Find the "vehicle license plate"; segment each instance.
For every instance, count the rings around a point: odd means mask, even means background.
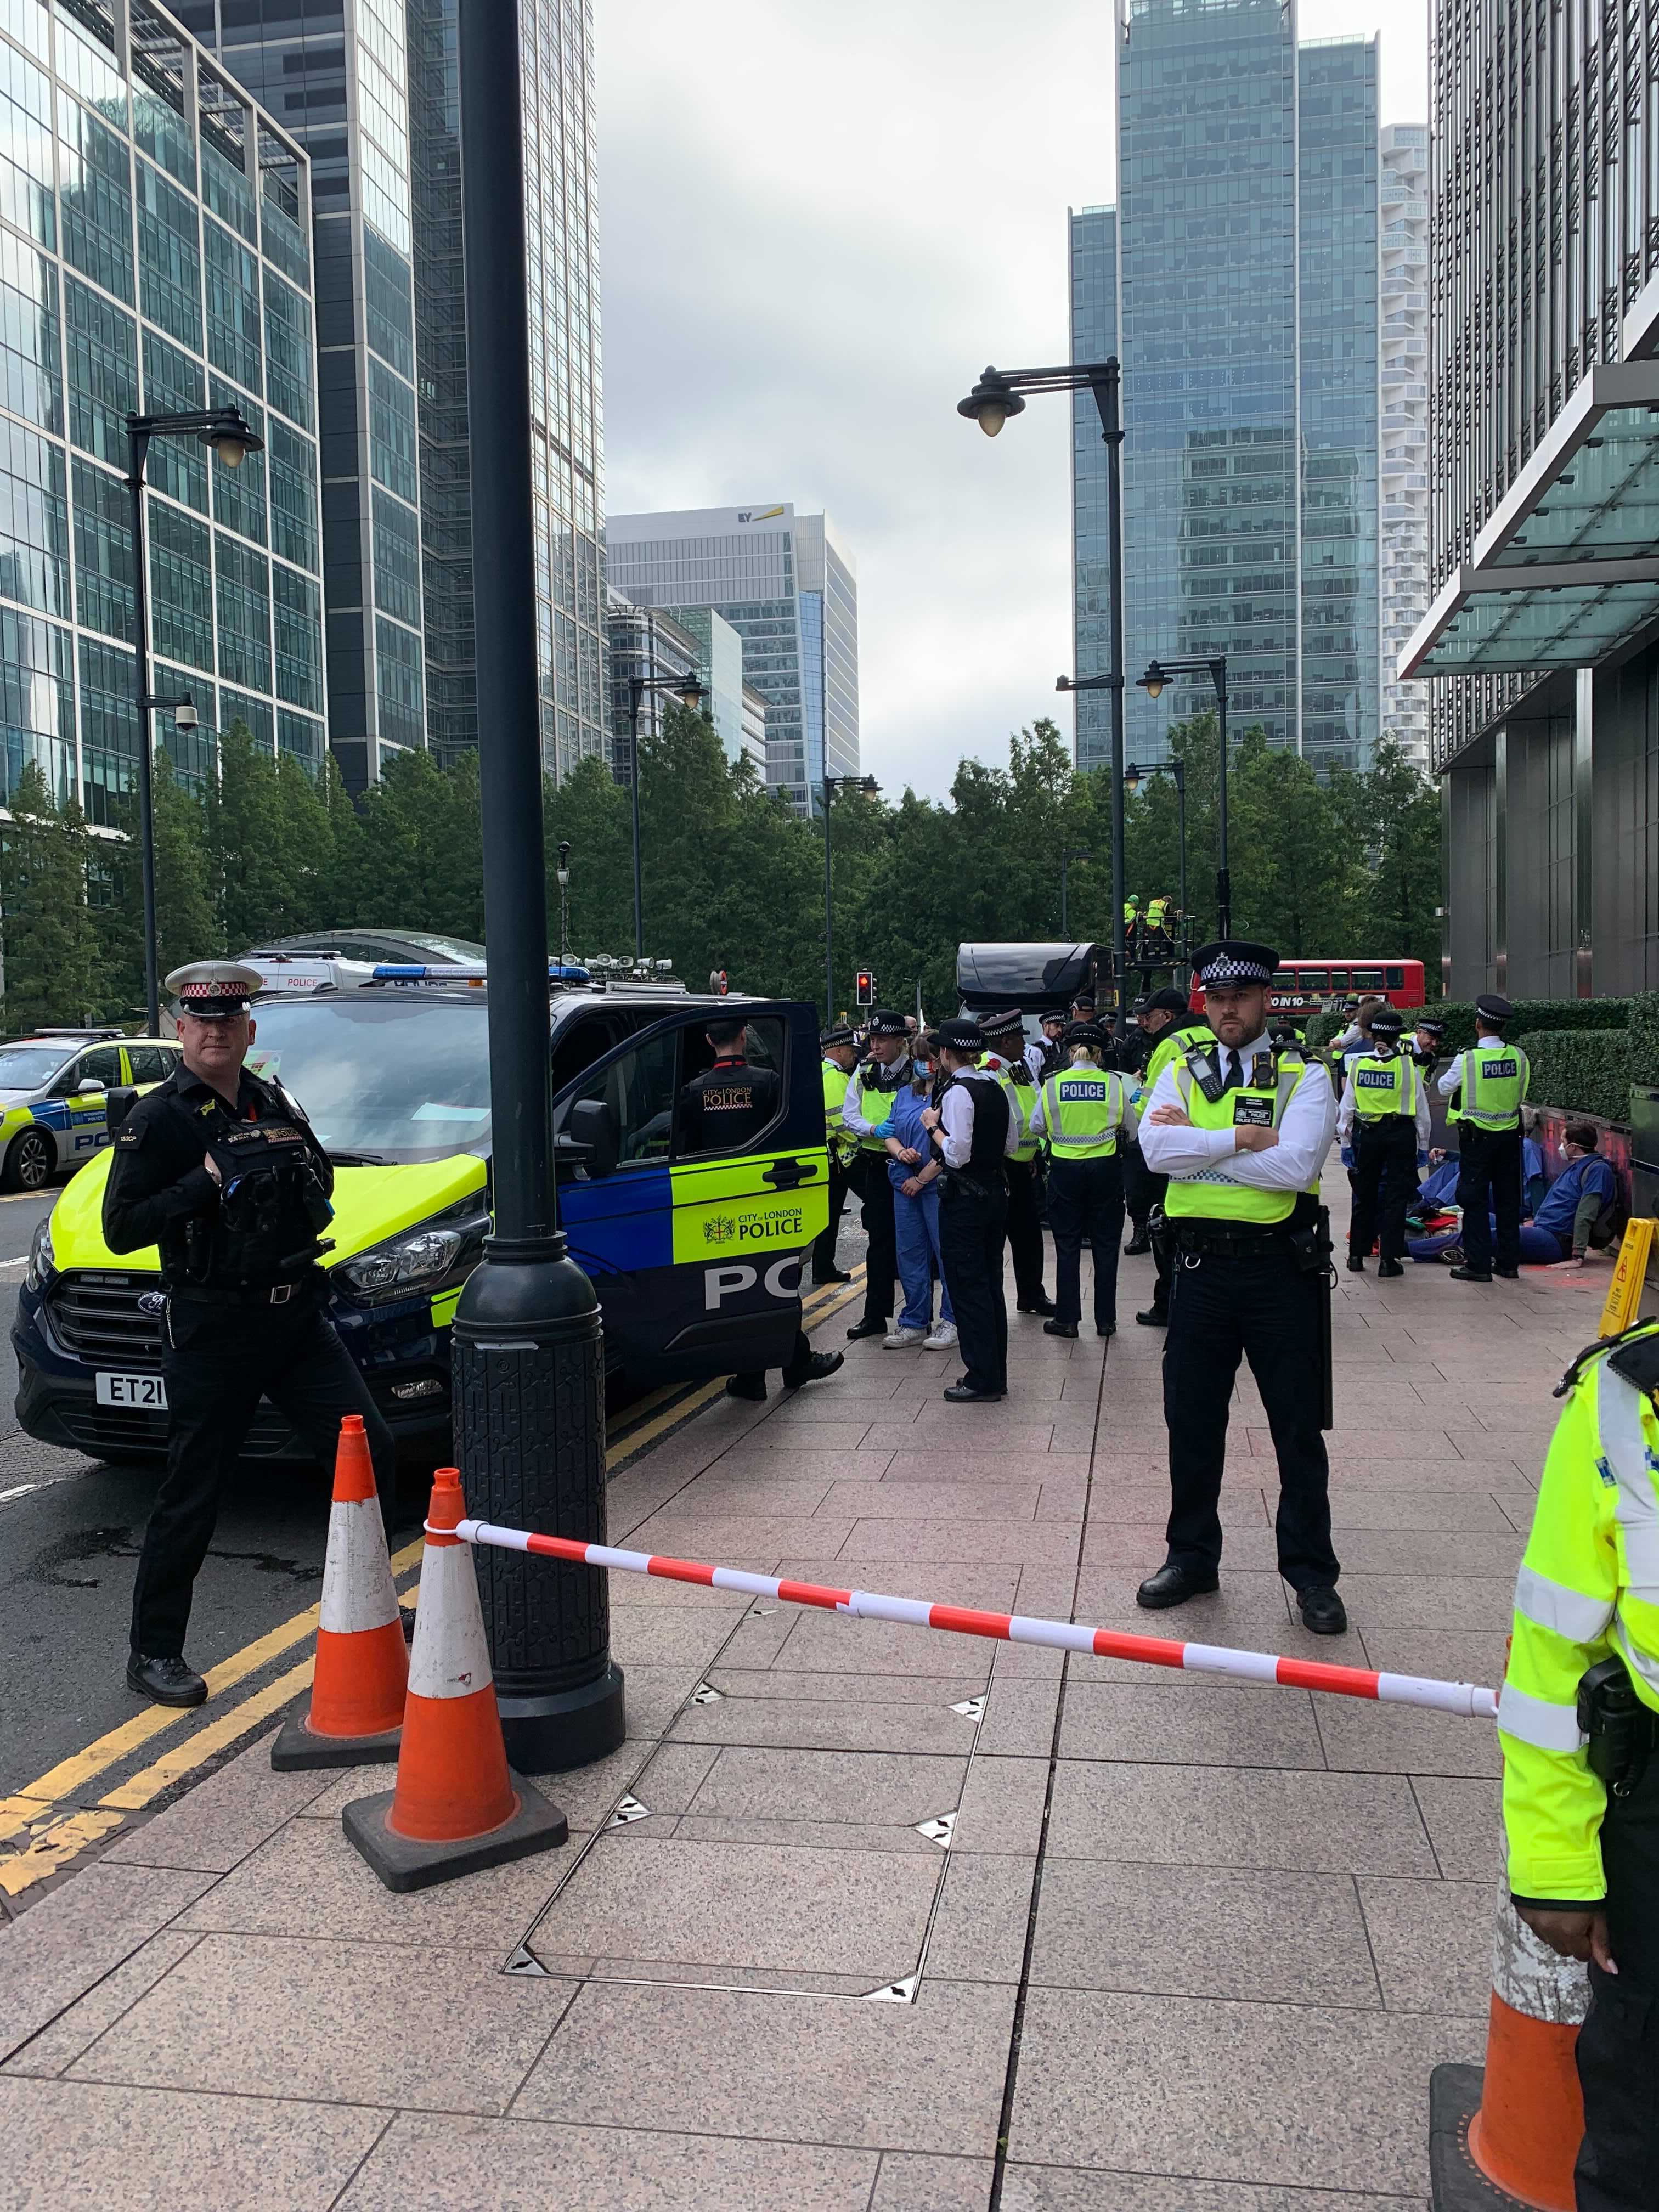
[[[131,1375],[100,1371],[95,1376],[95,1399],[100,1405],[166,1411],[167,1404],[164,1379],[157,1375]]]

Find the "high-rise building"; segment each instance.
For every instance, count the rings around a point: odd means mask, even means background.
[[[797,515],[790,502],[750,507],[609,516],[605,529],[609,581],[638,605],[669,611],[711,606],[743,639],[744,680],[767,702],[767,782],[804,814],[819,806],[823,775],[856,775],[860,765],[857,587],[853,558],[825,515]]]
[[[1377,53],[1374,38],[1297,42],[1293,0],[1117,0],[1118,200],[1070,216],[1073,359],[1115,345],[1123,371],[1126,657],[1226,657],[1233,729],[1255,725],[1319,767],[1363,765],[1374,753],[1379,720],[1377,527]],[[1104,673],[1108,562],[1099,426],[1087,393],[1074,402],[1077,672]],[[1133,686],[1127,698],[1127,750],[1142,763],[1165,757],[1169,724],[1213,703],[1208,675],[1176,678],[1155,703]],[[1103,694],[1079,715],[1080,763],[1103,756],[1107,717]]]
[[[1659,119],[1653,105],[1659,0],[1604,9],[1559,0],[1438,0],[1432,25],[1434,108],[1431,185],[1431,607],[1400,659],[1401,676],[1433,678],[1433,755],[1443,795],[1444,974],[1449,990],[1588,996],[1659,987],[1659,581],[1650,489],[1659,463]]]
[[[429,742],[445,759],[477,739],[460,193],[456,0],[178,0],[192,28],[313,154],[319,283],[331,737],[352,787],[373,781],[388,749]],[[537,597],[543,757],[550,774],[605,749],[603,580],[598,541],[602,496],[592,0],[521,0]]]
[[[681,608],[673,611],[639,607],[612,586],[608,588],[608,662],[611,681],[611,765],[617,781],[627,786],[631,778],[631,678],[694,678],[703,688],[698,708],[713,724],[729,762],[749,757],[764,780],[763,735],[757,743],[745,729],[743,644],[736,630],[711,608]],[[673,698],[672,692],[645,690],[641,696],[639,725],[641,741],[660,735],[663,714]]]
[[[1428,501],[1428,130],[1423,125],[1389,125],[1382,131],[1381,252],[1381,584],[1382,676],[1381,729],[1382,737],[1397,744],[1415,767],[1426,773],[1430,765],[1429,718],[1425,688],[1397,680],[1397,659],[1426,610],[1429,598]]]
[[[765,778],[764,710],[762,703],[762,732],[758,741],[746,725],[744,647],[740,635],[714,608],[680,608],[677,620],[696,645],[697,671],[706,690],[702,706],[714,724],[729,762],[748,757],[763,784]]]
[[[324,750],[325,673],[309,166],[297,143],[212,65],[173,17],[149,1],[9,0],[0,9],[0,805],[33,762],[58,799],[78,799],[93,823],[110,824],[136,783],[140,742],[135,691],[136,601],[125,416],[235,404],[266,442],[232,471],[193,438],[158,437],[149,447],[146,509],[153,692],[191,698],[201,727],[179,733],[164,710],[154,720],[183,781],[198,790],[216,774],[217,734],[240,722],[258,743],[320,769]]]

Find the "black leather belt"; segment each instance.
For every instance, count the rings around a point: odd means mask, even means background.
[[[1166,1228],[1178,1253],[1194,1256],[1260,1258],[1290,1250],[1288,1229],[1277,1226],[1265,1229],[1233,1228],[1210,1223],[1199,1224],[1189,1218],[1166,1218]]]
[[[311,1281],[305,1279],[266,1285],[216,1286],[195,1285],[169,1291],[168,1296],[185,1303],[258,1308],[282,1307],[298,1301],[313,1290]]]

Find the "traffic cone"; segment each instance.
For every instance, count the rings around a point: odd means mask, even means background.
[[[362,1416],[348,1415],[342,1420],[333,1487],[312,1694],[307,1712],[289,1718],[271,1744],[271,1766],[278,1771],[372,1764],[392,1760],[398,1753],[408,1677],[408,1659],[367,1436]]]
[[[1516,1913],[1506,1887],[1500,1893],[1495,1931],[1493,1983],[1485,2069],[1446,2063],[1434,2069],[1431,2083],[1431,2172],[1433,2212],[1505,2212],[1520,2206],[1534,2212],[1575,2212],[1573,2169],[1585,2125],[1575,2060],[1576,2039],[1589,2002],[1588,1975],[1583,1964],[1560,1956],[1540,1940]]]
[[[451,1534],[465,1514],[459,1471],[444,1468],[434,1474],[427,1524],[419,1603],[395,1789],[346,1805],[342,1816],[346,1836],[391,1890],[410,1891],[557,1846],[568,1838],[566,1815],[507,1765],[470,1547]]]

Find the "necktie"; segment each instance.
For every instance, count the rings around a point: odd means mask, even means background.
[[[1227,1090],[1243,1088],[1243,1078],[1240,1056],[1236,1049],[1229,1048],[1227,1054],[1227,1066],[1224,1085]]]

